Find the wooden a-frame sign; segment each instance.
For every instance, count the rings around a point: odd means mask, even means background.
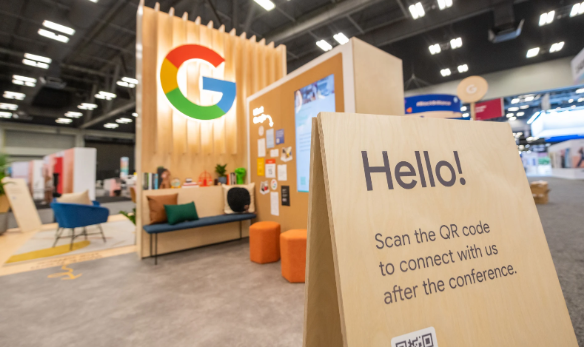
[[[313,122],[308,233],[304,336],[304,347],[454,347],[578,346],[543,230],[508,123],[482,122],[333,113],[321,113]]]

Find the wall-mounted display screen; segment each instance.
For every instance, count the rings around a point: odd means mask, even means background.
[[[296,139],[296,157],[297,179],[297,188],[298,192],[309,192],[310,158],[312,119],[317,116],[319,112],[335,112],[335,102],[334,73],[326,77],[300,89],[295,92],[295,117]]]

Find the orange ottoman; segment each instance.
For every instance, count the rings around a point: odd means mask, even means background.
[[[249,234],[250,252],[250,260],[257,263],[262,264],[276,262],[280,259],[280,246],[279,242],[280,234],[280,224],[275,222],[267,221],[262,222],[258,222],[250,226]]]
[[[293,283],[305,283],[306,258],[307,236],[307,229],[294,229],[281,234],[280,239],[281,258],[282,256],[281,266],[282,276],[290,282]]]

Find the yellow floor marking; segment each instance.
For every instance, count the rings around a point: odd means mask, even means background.
[[[48,274],[48,278],[53,278],[62,277],[61,280],[73,280],[83,275],[81,273],[77,275],[73,275],[73,271],[75,271],[71,268],[69,268],[65,265],[64,265],[60,268],[67,271],[68,272],[57,273],[49,275]]]
[[[83,240],[85,241],[75,242],[71,248],[70,244],[66,244],[54,247],[42,249],[20,254],[14,255],[7,260],[6,263],[13,263],[17,262],[49,257],[59,255],[65,254],[71,252],[84,248],[90,245],[90,240]]]

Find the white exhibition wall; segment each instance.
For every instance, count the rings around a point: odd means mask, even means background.
[[[488,100],[496,98],[529,93],[572,86],[574,85],[571,68],[571,61],[574,57],[568,57],[545,62],[483,75],[489,85],[489,89],[483,100]],[[405,97],[426,94],[452,94],[456,95],[456,89],[461,80],[457,80],[405,92]],[[472,68],[469,73],[465,77],[472,75]]]

